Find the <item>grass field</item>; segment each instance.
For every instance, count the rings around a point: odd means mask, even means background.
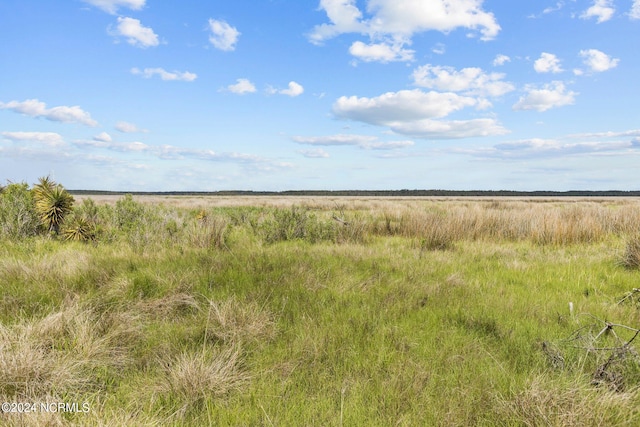
[[[95,238],[87,242],[69,241],[48,233],[16,238],[0,232],[0,395],[5,402],[73,402],[90,407],[87,412],[0,413],[0,424],[9,426],[78,425],[113,426],[395,426],[626,426],[640,425],[640,369],[636,338],[640,320],[640,199],[485,199],[217,197],[95,197],[92,218],[96,225]],[[74,209],[90,209],[76,196]]]

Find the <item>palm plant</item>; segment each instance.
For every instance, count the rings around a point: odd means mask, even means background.
[[[73,196],[67,192],[62,185],[56,183],[48,177],[39,178],[39,182],[33,188],[36,210],[40,218],[42,224],[51,232],[58,234],[65,216],[71,211],[74,200]]]

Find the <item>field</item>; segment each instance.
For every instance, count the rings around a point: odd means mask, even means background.
[[[205,425],[238,426],[629,426],[640,425],[640,359],[636,337],[640,326],[640,200],[631,198],[596,199],[273,197],[151,197],[75,196],[74,208],[95,226],[87,241],[66,240],[55,233],[20,233],[6,219],[0,234],[0,394],[3,402],[78,404],[68,410],[0,413],[0,424],[10,426],[201,426]]]

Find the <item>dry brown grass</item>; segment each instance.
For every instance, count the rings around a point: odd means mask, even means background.
[[[91,256],[85,252],[80,251],[70,248],[52,253],[37,253],[28,260],[23,260],[15,258],[8,258],[0,259],[0,276],[7,278],[12,278],[27,282],[36,282],[53,281],[64,282],[76,275],[80,274],[90,268]]]
[[[275,335],[275,323],[273,319],[273,315],[268,311],[254,302],[248,301],[241,302],[234,298],[231,298],[223,302],[209,301],[207,325],[207,334],[223,341],[232,343],[256,340],[267,340],[272,339]]]
[[[59,311],[39,320],[24,320],[10,326],[0,325],[0,395],[17,398],[24,398],[33,401],[49,396],[71,395],[102,387],[101,381],[98,376],[99,370],[112,369],[114,374],[130,362],[128,349],[137,338],[139,332],[135,318],[128,314],[118,313],[99,313],[90,308],[82,307],[74,302],[70,302]]]
[[[185,352],[166,360],[160,362],[164,368],[162,378],[155,391],[159,395],[168,399],[173,403],[177,403],[178,407],[174,415],[181,416],[190,408],[196,407],[209,398],[222,398],[228,394],[241,388],[246,384],[250,377],[241,367],[242,360],[240,351],[238,347],[230,347],[224,350],[216,350],[204,347],[201,352]]]
[[[620,260],[621,265],[627,268],[634,269],[640,268],[640,236],[635,236],[627,240],[624,252]]]
[[[608,390],[589,387],[577,381],[573,384],[555,384],[553,380],[543,376],[537,376],[526,385],[525,389],[509,399],[501,398],[499,403],[504,413],[504,425],[518,425],[535,427],[540,426],[561,426],[565,427],[578,426],[636,426],[640,421],[640,391],[636,389],[625,393],[619,393]]]

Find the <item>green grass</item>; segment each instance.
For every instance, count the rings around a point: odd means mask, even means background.
[[[523,228],[537,204],[522,202],[416,202],[401,208],[393,204],[387,211],[341,208],[349,227],[331,219],[333,208],[206,208],[206,224],[193,209],[140,206],[130,199],[120,205],[119,219],[128,218],[139,228],[120,228],[107,216],[114,212],[101,205],[103,233],[98,242],[80,243],[39,236],[1,242],[0,249],[0,281],[4,292],[0,307],[0,394],[5,401],[69,400],[92,403],[89,414],[0,414],[2,425],[211,425],[387,426],[392,425],[634,425],[640,422],[638,358],[631,352],[610,366],[621,386],[605,381],[594,384],[594,374],[612,353],[605,350],[585,351],[589,345],[618,346],[611,334],[593,341],[605,321],[637,328],[640,315],[636,297],[618,302],[637,286],[639,271],[624,262],[638,211],[636,204],[593,205],[589,202],[549,204],[545,216],[534,219],[541,229]],[[601,223],[588,233],[584,224],[613,220],[615,225]],[[629,340],[633,331],[616,330],[622,340]],[[428,228],[429,223],[442,228],[437,233]],[[440,238],[446,245],[430,244]]]

